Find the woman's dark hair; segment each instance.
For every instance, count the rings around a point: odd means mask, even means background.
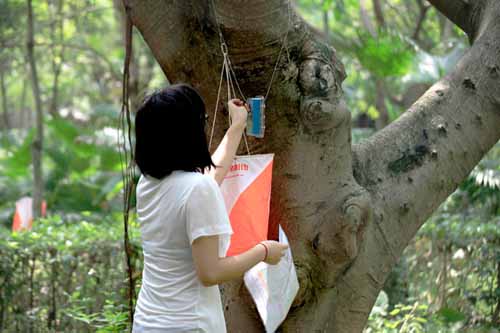
[[[205,106],[203,100],[196,90],[187,84],[175,84],[167,87],[148,96],[138,110],[135,119],[135,133],[136,137],[135,154],[135,161],[142,174],[161,179],[175,170],[180,170],[203,173],[206,168],[215,167],[210,155],[204,129],[206,120]]]

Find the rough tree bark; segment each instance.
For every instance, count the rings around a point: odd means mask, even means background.
[[[9,129],[10,127],[9,115],[8,104],[7,88],[5,82],[4,68],[0,68],[0,91],[2,98],[3,119],[3,126],[5,129]]]
[[[275,238],[278,223],[283,226],[290,238],[301,287],[293,307],[282,327],[282,332],[361,332],[376,298],[392,268],[415,233],[438,206],[456,188],[483,156],[500,139],[500,3],[496,1],[429,1],[468,33],[473,45],[453,72],[434,85],[400,118],[361,144],[351,147],[350,114],[343,101],[341,84],[345,77],[344,69],[333,48],[325,43],[299,16],[292,12],[292,23],[288,25],[287,4],[286,0],[215,1],[217,14],[240,83],[247,96],[265,93],[280,46],[280,38],[289,26],[287,50],[267,104],[265,140],[249,139],[252,152],[272,152],[276,153],[271,205],[270,234]],[[128,12],[171,82],[189,82],[199,89],[211,111],[214,107],[216,90],[222,61],[211,1],[192,0],[180,1],[123,0]],[[240,281],[223,285],[223,302],[229,332],[262,332],[262,327],[248,294]],[[225,125],[221,120],[216,129],[218,139],[222,136]]]
[[[56,4],[49,0],[47,3],[47,7],[55,6],[55,13],[51,13],[54,9],[48,10],[51,15],[50,20],[50,36],[52,43],[51,42],[52,63],[52,71],[53,75],[51,96],[50,101],[50,105],[48,110],[52,117],[57,118],[59,117],[59,80],[64,62],[65,47],[64,42],[64,17],[62,14],[64,4],[62,0],[59,0]]]

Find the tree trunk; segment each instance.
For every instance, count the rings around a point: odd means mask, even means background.
[[[53,118],[58,118],[59,116],[58,108],[59,90],[59,79],[64,61],[64,54],[65,50],[64,41],[64,16],[62,15],[63,1],[59,0],[56,6],[56,10],[50,22],[50,32],[52,44],[51,46],[52,58],[52,71],[53,73],[52,88],[49,111]],[[51,2],[49,1],[46,5],[51,6]],[[56,37],[56,30],[58,30],[58,37]],[[59,52],[56,51],[59,45]]]
[[[463,27],[475,43],[453,72],[434,86],[402,116],[362,144],[351,147],[350,114],[343,99],[341,84],[346,75],[333,47],[328,46],[294,11],[288,26],[287,3],[282,0],[214,1],[216,8],[211,7],[213,2],[197,0],[184,1],[124,0],[127,11],[150,47],[170,82],[187,82],[195,86],[204,96],[209,112],[213,111],[222,59],[214,13],[215,9],[241,88],[248,97],[265,93],[281,43],[281,36],[288,30],[288,44],[267,103],[266,136],[263,140],[249,138],[250,150],[255,153],[275,152],[270,221],[270,237],[276,237],[277,224],[281,224],[289,237],[300,282],[300,292],[282,328],[282,332],[361,332],[384,281],[408,244],[423,223],[468,174],[481,158],[500,139],[500,4],[494,1],[478,1],[464,8],[442,1],[431,1]],[[262,326],[251,300],[240,280],[222,286],[225,315],[229,332],[262,332]],[[215,140],[221,139],[226,126],[221,120],[216,128]]]
[[[19,102],[19,108],[20,116],[15,120],[17,120],[17,124],[18,125],[14,124],[14,127],[23,128],[29,128],[32,126],[31,122],[30,113],[31,111],[26,108],[26,100],[27,90],[30,89],[26,87],[26,80],[23,80],[22,85],[21,95],[21,99]],[[24,77],[27,75],[25,73]]]
[[[448,275],[449,253],[449,245],[444,241],[440,243],[442,244],[438,244],[439,257],[441,260],[441,269],[439,273],[438,286],[438,292],[439,292],[437,301],[437,305],[439,309],[446,308],[447,306],[447,293]]]
[[[329,39],[330,37],[329,17],[329,8],[325,8],[326,2],[326,0],[323,0],[322,3],[322,15],[323,27],[323,31],[325,35],[325,38]]]
[[[36,135],[33,142],[32,147],[33,173],[33,217],[36,218],[41,216],[41,207],[43,191],[42,166],[43,129],[43,115],[37,70],[34,54],[34,37],[33,20],[32,1],[28,0],[28,28],[27,51],[28,60],[30,64],[32,87],[36,110]]]
[[[385,25],[385,21],[383,13],[382,4],[380,1],[381,0],[373,0],[373,5],[374,13],[377,23],[378,26],[380,27],[384,27]]]
[[[4,125],[3,123],[5,129],[9,129],[10,127],[9,115],[8,106],[8,102],[7,91],[5,81],[5,77],[3,69],[0,68],[0,90],[2,97],[3,120]]]
[[[417,3],[418,4],[420,13],[414,31],[412,35],[412,39],[416,42],[420,41],[419,40],[419,36],[421,29],[422,31],[423,24],[426,18],[426,16],[430,7],[423,1],[425,0],[418,0]]]
[[[492,315],[492,324],[497,326],[500,325],[500,297],[497,296],[497,301],[495,309]],[[499,287],[500,289],[500,261],[497,261],[497,265],[496,269],[497,273],[496,285],[497,291]]]
[[[385,127],[390,123],[389,114],[385,99],[386,97],[384,81],[382,78],[374,78],[376,90],[376,98],[375,102],[377,111],[379,115],[376,121],[376,129],[379,130]]]

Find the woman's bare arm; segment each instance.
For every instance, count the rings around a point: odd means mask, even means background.
[[[219,185],[221,185],[232,164],[238,148],[246,125],[246,121],[248,112],[242,101],[238,100],[231,100],[228,104],[229,111],[232,123],[221,142],[212,156],[212,160],[216,166],[216,168],[211,168],[207,173],[214,178]]]
[[[214,178],[219,185],[221,185],[225,177],[231,166],[241,140],[242,134],[245,128],[245,124],[237,123],[233,123],[228,130],[225,135],[223,139],[216,150],[212,156],[212,160],[216,166],[216,168],[211,168],[208,174]]]
[[[263,260],[266,255],[265,245],[268,249],[266,262],[270,264],[277,264],[280,260],[288,246],[274,241],[264,241],[265,246],[258,244],[249,250],[238,255],[224,258],[219,258],[218,251],[218,245],[219,243],[218,236],[203,236],[194,240],[192,246],[192,253],[194,262],[198,276],[203,285],[208,286],[214,285],[240,277],[251,268]]]

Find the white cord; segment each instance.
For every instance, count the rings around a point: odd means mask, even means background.
[[[217,101],[214,112],[214,119],[212,126],[209,143],[209,148],[210,150],[213,137],[215,126],[222,83],[225,72],[227,85],[227,99],[228,103],[232,99],[231,95],[236,96],[236,91],[234,85],[235,83],[242,98],[245,100],[247,99],[241,89],[230,59],[229,57],[227,45],[221,30],[217,17],[216,9],[214,0],[211,0],[213,10],[220,41],[221,45],[221,50],[224,58],[222,67],[217,96]],[[287,1],[288,17],[287,28],[281,43],[282,44],[275,63],[269,84],[264,99],[266,101],[270,92],[278,66],[280,62],[283,51],[286,47],[288,57],[289,55],[286,46],[288,39],[288,35],[290,28],[291,17],[290,0]],[[243,132],[244,140],[248,154],[251,155],[249,148],[245,131]],[[231,120],[228,112],[228,120],[230,126],[231,124]]]
[[[283,38],[281,47],[276,61],[268,87],[264,100],[266,101],[269,93],[271,89],[274,78],[278,65],[280,61],[281,57],[283,51],[286,46],[288,35],[290,28],[291,15],[290,10],[290,0],[288,0],[287,6],[288,16],[287,29]]]
[[[225,66],[223,65],[221,70],[221,74],[220,76],[218,89],[217,94],[217,98],[215,106],[214,115],[214,119],[212,123],[211,134],[210,133],[209,146],[209,150],[210,150],[214,133],[215,126],[218,108],[222,83],[224,72],[224,68]]]
[[[236,96],[236,92],[234,86],[233,80],[230,75],[228,79],[229,83],[232,90],[232,96]],[[244,140],[248,155],[251,155],[246,135],[246,131],[243,131],[243,136]],[[228,57],[226,62],[229,70],[230,70],[230,62]],[[242,93],[242,97],[245,99],[246,99],[243,94]],[[241,94],[241,89],[240,92]]]
[[[222,66],[218,89],[217,94],[217,98],[215,106],[214,115],[214,121],[213,119],[209,143],[209,149],[211,148],[215,127],[218,109],[223,78],[224,78],[224,73],[226,74],[227,90],[227,101],[229,102],[232,98],[232,96],[236,96],[236,93],[232,77],[231,76],[229,65],[229,59],[226,52],[224,52],[224,48],[222,48],[224,56],[223,66]],[[248,155],[251,155],[246,136],[245,131],[243,133],[244,140]],[[231,122],[229,111],[228,113],[228,120],[230,126]]]

